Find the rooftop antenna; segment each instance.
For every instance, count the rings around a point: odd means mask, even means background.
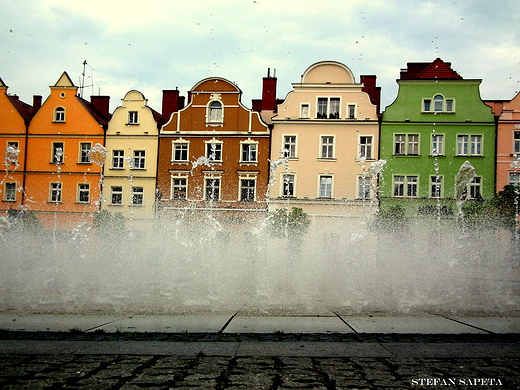
[[[90,85],[86,86],[85,83],[85,71],[87,63],[87,62],[85,59],[83,62],[83,69],[82,76],[80,82],[79,91],[80,91],[79,95],[82,99],[83,98],[83,94],[84,88],[89,87],[93,87],[93,83]]]

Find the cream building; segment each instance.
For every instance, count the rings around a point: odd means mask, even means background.
[[[378,110],[381,89],[375,86],[375,76],[360,76],[365,83],[356,83],[351,70],[340,62],[325,61],[312,64],[301,77],[301,82],[292,84],[293,89],[282,104],[278,105],[277,115],[272,118],[274,126],[272,133],[271,162],[286,157],[287,163],[281,163],[272,177],[277,179],[270,189],[270,208],[300,207],[314,219],[321,217],[357,217],[373,213],[377,207],[374,190],[375,181],[370,175],[370,165],[378,160],[379,125]]]
[[[122,100],[122,105],[115,110],[109,123],[106,135],[106,146],[107,152],[104,173],[102,208],[111,212],[121,212],[126,219],[126,229],[138,231],[147,228],[153,222],[155,211],[157,157],[159,128],[165,123],[160,114],[147,106],[147,101],[141,92],[133,90],[128,92]]]

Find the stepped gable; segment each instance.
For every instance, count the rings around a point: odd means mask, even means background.
[[[451,68],[451,63],[445,62],[441,59],[437,58],[417,76],[417,79],[463,79],[460,75]]]

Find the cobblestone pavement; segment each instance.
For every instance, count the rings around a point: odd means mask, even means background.
[[[242,356],[234,354],[208,355],[201,352],[189,355],[135,354],[119,354],[108,351],[97,353],[37,353],[33,352],[7,353],[0,351],[0,389],[86,389],[90,390],[113,389],[130,390],[151,389],[356,389],[464,388],[471,389],[520,389],[520,357],[509,356],[497,357],[481,354],[477,357],[435,357],[401,356],[394,355],[370,357],[362,356],[284,356],[280,355]],[[450,339],[453,346],[463,347],[468,340],[451,336],[447,339],[430,337],[415,336],[406,340],[409,346],[442,343]],[[397,341],[403,342],[404,338],[395,339],[386,335],[381,340],[370,339],[362,340],[362,344],[378,343],[383,347]],[[261,344],[266,342],[297,343],[290,337],[263,337],[254,342]],[[498,346],[505,341],[501,340],[475,340],[485,347]],[[331,343],[328,335],[319,342],[325,348]],[[516,346],[519,340],[515,337],[506,344]],[[75,342],[84,342],[82,338],[75,337]],[[339,342],[349,343],[353,340],[346,339]]]

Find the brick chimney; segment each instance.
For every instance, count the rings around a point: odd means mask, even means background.
[[[110,116],[109,114],[109,110],[110,96],[91,96],[91,104],[102,114],[104,118],[108,120]]]
[[[263,77],[262,100],[262,110],[271,111],[276,111],[276,100],[277,79],[275,76],[271,77],[270,72],[270,67],[268,69],[267,77]]]
[[[370,97],[370,100],[372,104],[376,105],[377,109],[378,116],[380,112],[381,88],[376,86],[376,81],[377,77],[374,75],[363,75],[359,77],[363,86],[362,91],[367,93]]]
[[[172,113],[184,108],[184,96],[180,96],[180,91],[177,89],[173,90],[163,90],[162,109],[162,117],[167,121],[169,120]]]
[[[41,107],[42,103],[42,96],[38,95],[34,95],[33,98],[33,103],[32,107],[31,116],[34,117],[34,116]]]

